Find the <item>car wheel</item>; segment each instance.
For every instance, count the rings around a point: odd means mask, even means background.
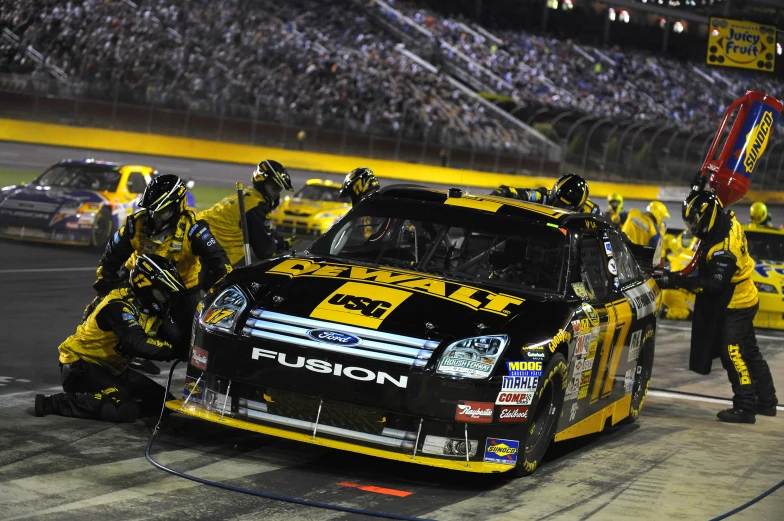
[[[524,432],[521,436],[523,450],[519,456],[515,471],[518,476],[527,476],[534,472],[553,440],[565,397],[567,367],[565,357],[560,353],[556,353],[544,370],[529,411],[533,411],[527,423],[523,425]]]
[[[644,404],[647,394],[652,373],[654,358],[654,338],[652,326],[649,326],[650,329],[645,332],[647,337],[650,331],[650,337],[642,343],[638,357],[638,361],[636,369],[632,391],[632,396],[629,416],[621,423],[628,424],[633,423],[637,418]]]
[[[112,227],[112,217],[111,210],[107,207],[103,207],[96,215],[91,231],[91,246],[98,248],[104,248],[111,237]]]

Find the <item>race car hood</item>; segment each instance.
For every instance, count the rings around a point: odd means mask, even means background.
[[[772,285],[778,290],[784,282],[784,261],[778,261],[762,260],[756,262],[753,277],[753,281],[756,283],[768,284]]]
[[[296,198],[293,198],[281,204],[281,210],[285,212],[289,215],[308,217],[318,213],[330,210],[343,210],[343,213],[347,212],[351,207],[342,202],[330,201],[320,201]]]
[[[0,223],[18,226],[26,226],[38,228],[48,227],[68,217],[75,216],[82,205],[87,204],[102,205],[108,202],[105,196],[95,191],[33,185],[11,186],[0,193]]]
[[[514,327],[515,331],[525,330],[525,337],[514,341],[537,341],[552,337],[564,323],[568,306],[562,299],[546,299],[540,294],[507,291],[495,286],[460,281],[417,272],[385,267],[372,267],[310,257],[280,258],[266,263],[235,271],[229,278],[251,284],[255,282],[259,287],[253,308],[285,315],[325,321],[391,333],[435,340],[465,337],[503,332],[512,321],[524,321],[526,328]]]

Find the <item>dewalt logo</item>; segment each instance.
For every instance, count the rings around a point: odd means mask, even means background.
[[[730,358],[732,361],[738,375],[741,385],[750,385],[751,381],[748,369],[740,353],[739,345],[733,344],[728,346],[728,350]]]
[[[761,157],[767,146],[769,138],[772,132],[774,121],[773,114],[769,111],[765,111],[758,125],[752,128],[747,136],[745,146],[746,156],[744,160],[744,166],[747,174],[751,174],[753,171],[759,158]]]

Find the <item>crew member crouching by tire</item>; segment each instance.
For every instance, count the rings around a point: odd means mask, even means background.
[[[268,214],[279,205],[281,191],[293,191],[291,179],[286,169],[279,162],[272,160],[262,160],[252,174],[252,186],[245,188],[243,192],[248,234],[251,249],[257,260],[265,259],[290,248],[292,242],[279,236],[275,230],[271,229]],[[223,199],[211,207],[199,213],[197,219],[206,221],[217,240],[226,252],[232,265],[236,265],[244,258],[244,248],[238,194]]]
[[[746,237],[733,212],[726,213],[714,193],[705,191],[692,191],[683,203],[682,215],[687,228],[703,242],[696,277],[663,273],[655,274],[661,288],[683,288],[696,293],[691,342],[690,369],[700,374],[710,374],[712,359],[719,355],[731,383],[734,395],[732,408],[717,413],[720,420],[733,423],[756,423],[755,414],[775,416],[778,403],[770,370],[757,345],[753,321],[758,309],[758,292],[751,278],[755,264],[749,254]]]
[[[174,265],[163,257],[153,254],[143,254],[138,257],[127,282],[105,296],[76,331],[59,346],[62,385],[65,392],[48,396],[38,394],[35,398],[35,413],[37,417],[50,414],[115,422],[133,422],[140,416],[159,413],[165,395],[165,388],[128,367],[132,356],[150,360],[167,361],[186,358],[188,348],[188,336],[173,323],[169,315],[169,297],[185,290],[185,286]]]

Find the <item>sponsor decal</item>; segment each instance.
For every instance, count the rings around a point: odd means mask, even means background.
[[[503,391],[498,394],[496,401],[496,405],[530,405],[534,395],[533,389],[531,392],[511,392]]]
[[[648,326],[646,330],[645,336],[643,337],[642,342],[646,342],[651,338],[653,337],[654,331],[653,327],[652,326]]]
[[[608,258],[613,256],[613,252],[612,247],[609,241],[604,241],[603,243],[605,252]]]
[[[502,379],[502,391],[533,391],[537,388],[539,377],[537,376],[504,376]]]
[[[588,393],[588,389],[589,387],[590,386],[586,385],[580,387],[577,397],[578,400],[586,397]]]
[[[508,370],[510,376],[532,376],[537,377],[542,375],[542,361],[507,361],[506,363]]]
[[[204,387],[203,389],[204,382],[199,382],[199,385],[197,385],[198,378],[190,376],[186,376],[183,398],[188,399],[190,403],[202,403],[203,398]]]
[[[586,358],[590,359],[594,359],[598,345],[598,342],[594,341],[593,341],[588,344],[588,352]]]
[[[548,346],[551,352],[554,352],[557,347],[562,343],[571,341],[572,337],[571,333],[567,332],[568,331],[561,330],[550,342]]]
[[[766,148],[775,123],[774,117],[772,112],[765,110],[759,124],[752,129],[747,136],[745,148],[747,153],[743,164],[748,175],[752,173],[759,157],[762,155]]]
[[[582,303],[581,307],[583,311],[586,315],[592,327],[593,326],[599,326],[599,317],[596,311],[591,305],[587,303]]]
[[[543,352],[523,352],[523,355],[528,357],[531,358],[539,359],[543,359],[545,356]]]
[[[581,378],[579,374],[573,376],[572,380],[569,384],[566,390],[567,393],[570,394],[575,392],[579,390]]]
[[[577,374],[582,372],[583,370],[583,366],[584,360],[582,359],[577,359],[576,361],[575,359],[573,374]]]
[[[208,355],[207,351],[197,346],[193,346],[191,352],[191,358],[190,362],[192,366],[202,370],[203,371],[207,370]]]
[[[624,383],[624,394],[629,394],[632,392],[634,383],[635,371],[634,369],[630,369],[625,372]]]
[[[355,336],[349,334],[336,331],[320,329],[307,330],[307,334],[310,338],[318,342],[348,346],[358,345],[362,340]]]
[[[635,310],[637,319],[643,318],[654,313],[656,309],[656,298],[653,292],[647,285],[642,284],[640,285],[625,291],[623,293],[630,303],[633,309]]]
[[[587,336],[584,335],[577,338],[575,350],[575,356],[583,355],[587,353],[587,344],[588,346]]]
[[[388,315],[411,295],[411,292],[374,285],[351,282],[347,282],[326,298],[311,312],[310,317],[375,329],[377,329]]]
[[[439,362],[438,370],[444,370],[452,372],[483,377],[491,375],[490,374],[494,365],[475,360],[470,360],[465,358],[445,357]]]
[[[608,271],[614,276],[618,274],[615,260],[611,258],[608,262],[607,267]]]
[[[465,458],[467,452],[469,457],[475,457],[479,443],[478,440],[469,439],[466,444],[465,438],[450,438],[428,435],[425,438],[421,451],[422,453],[429,454],[452,457],[460,457]]]
[[[282,366],[298,369],[305,369],[313,372],[338,376],[343,376],[357,381],[370,382],[382,385],[388,382],[399,388],[407,388],[408,377],[404,375],[396,377],[382,371],[375,372],[361,367],[351,366],[345,367],[340,363],[333,363],[323,360],[306,358],[302,356],[295,356],[284,353],[258,348],[253,348],[251,355],[252,360],[259,360],[263,358],[275,360]]]
[[[579,408],[579,403],[575,403],[571,405],[569,421],[572,422],[575,418]]]
[[[584,283],[573,283],[572,286],[574,292],[577,297],[582,298],[588,298],[588,294],[586,289],[584,285]]]
[[[455,420],[459,422],[476,423],[492,423],[494,404],[489,402],[459,401],[456,409]]]
[[[79,229],[81,223],[77,222],[66,222],[65,224],[65,228],[68,229],[72,230]],[[92,226],[88,224],[88,225],[84,227],[89,227]]]
[[[219,308],[214,308],[209,310],[207,314],[204,316],[203,321],[206,324],[217,324],[222,320],[231,318],[235,314],[236,310],[225,309]]]
[[[751,382],[748,369],[745,362],[742,357],[740,352],[739,345],[735,344],[728,345],[728,350],[730,358],[738,375],[739,379],[741,385],[749,385]]]
[[[585,372],[581,373],[580,380],[580,385],[581,387],[589,384],[591,379],[592,371],[583,371]]]
[[[484,455],[484,462],[501,463],[511,465],[515,465],[517,460],[517,456],[519,448],[519,441],[515,440],[510,440],[491,438],[487,438]]]
[[[510,407],[501,407],[499,414],[499,422],[523,422],[527,421],[528,417],[528,406],[519,407],[521,406],[514,406]]]
[[[132,314],[127,312],[123,312],[121,316],[124,321],[131,322],[135,322],[136,319],[135,318]]]
[[[588,371],[592,370],[594,360],[595,359],[591,358],[589,359],[585,359],[583,363],[582,370],[584,371]]]
[[[575,320],[571,322],[572,327],[575,335],[579,335],[581,332],[581,321],[579,320]]]
[[[510,315],[516,307],[523,303],[523,299],[500,293],[495,293],[437,278],[425,277],[407,272],[390,269],[379,269],[333,263],[315,262],[304,259],[286,259],[270,269],[266,273],[295,277],[304,276],[311,277],[332,278],[370,282],[374,284],[359,284],[359,286],[381,290],[386,286],[398,288],[405,294],[416,292],[442,298],[473,309],[501,315]],[[353,295],[399,304],[378,294],[374,295],[352,293],[341,288],[337,293]]]
[[[640,348],[641,342],[642,330],[639,330],[632,333],[630,339],[630,345],[628,357],[628,362],[636,361],[639,355]]]

